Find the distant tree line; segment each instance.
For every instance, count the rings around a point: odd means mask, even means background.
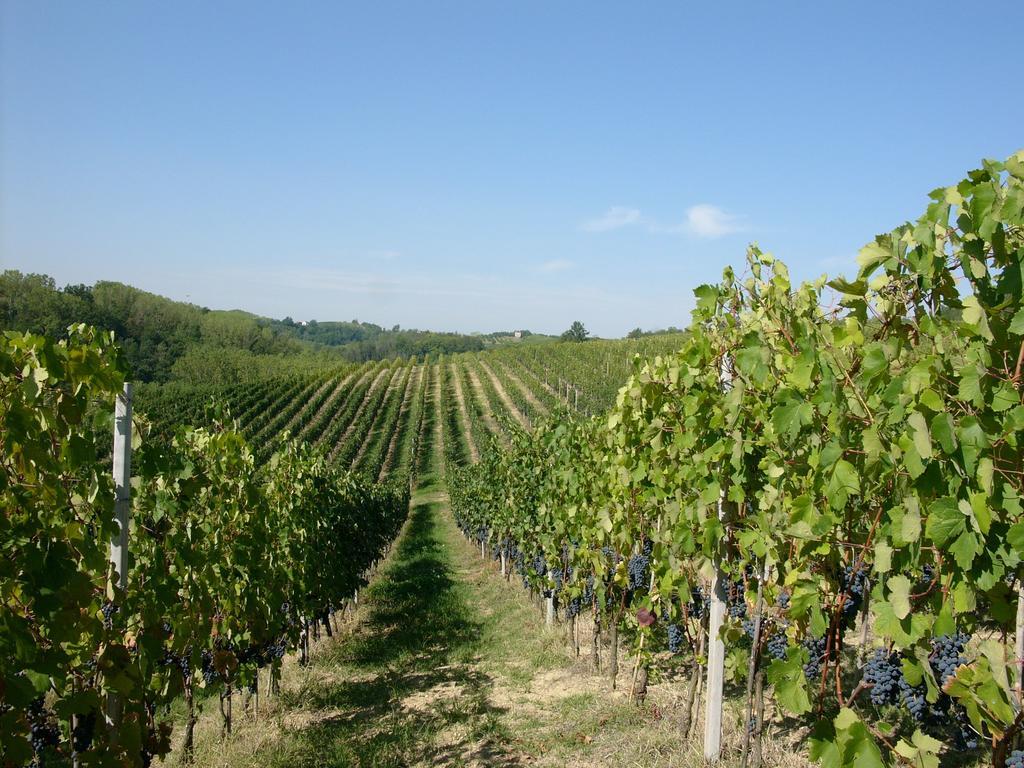
[[[0,321],[6,330],[29,331],[55,337],[65,336],[68,325],[83,322],[114,333],[123,347],[135,378],[144,381],[164,381],[173,377],[175,364],[188,353],[205,348],[214,356],[227,350],[241,351],[249,355],[292,355],[304,350],[300,342],[260,325],[253,316],[237,311],[214,311],[191,304],[175,301],[116,282],[101,281],[92,286],[72,285],[59,290],[50,276],[8,270],[0,274]]]
[[[275,321],[238,310],[214,310],[162,297],[121,283],[104,281],[91,285],[71,285],[59,289],[52,277],[9,270],[0,273],[0,322],[3,330],[28,331],[57,338],[65,336],[68,326],[82,322],[114,333],[125,351],[134,379],[148,382],[183,381],[234,381],[338,364],[342,360],[359,362],[376,359],[445,354],[481,350],[496,334],[477,336],[383,327],[358,321],[297,323],[290,318]]]
[[[403,329],[396,325],[389,330],[375,324],[357,321],[320,321],[312,320],[306,323],[298,323],[287,317],[282,320],[260,320],[270,328],[314,344],[337,348],[345,359],[356,362],[389,358],[446,354],[482,350],[488,337],[483,336]]]
[[[671,326],[670,327],[663,329],[644,331],[640,327],[636,327],[627,334],[627,338],[636,339],[649,336],[671,334],[680,334],[685,332],[683,329]]]

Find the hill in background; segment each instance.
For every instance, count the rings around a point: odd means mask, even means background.
[[[0,274],[0,321],[4,330],[28,331],[61,338],[71,324],[84,323],[113,331],[124,349],[136,379],[149,382],[180,380],[196,383],[227,383],[271,374],[326,369],[343,362],[480,351],[486,347],[516,341],[511,331],[474,335],[384,327],[364,322],[300,322],[265,318],[240,310],[215,310],[173,300],[117,282],[101,281],[91,285],[70,285],[60,290],[50,276],[8,270]],[[524,331],[521,337],[535,341],[551,339]]]

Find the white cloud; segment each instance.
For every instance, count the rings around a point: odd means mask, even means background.
[[[567,270],[575,265],[572,261],[565,259],[554,259],[545,262],[539,266],[539,271],[547,273]]]
[[[640,209],[620,206],[611,207],[600,217],[586,221],[579,226],[581,230],[589,232],[604,232],[618,229],[637,224],[645,225],[646,229],[651,233],[689,234],[700,238],[713,239],[743,230],[741,217],[730,213],[712,204],[703,203],[688,207],[684,222],[672,224],[662,224],[652,217],[643,215]]]
[[[739,231],[741,227],[737,216],[728,213],[715,205],[707,204],[699,204],[689,208],[686,212],[684,230],[699,237],[711,239],[716,238]]]
[[[615,206],[610,208],[600,217],[583,222],[580,227],[583,231],[592,232],[603,232],[617,229],[637,223],[641,220],[641,213],[639,209],[620,206]]]

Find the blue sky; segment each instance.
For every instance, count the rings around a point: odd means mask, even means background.
[[[926,192],[957,180],[983,157],[1003,157],[1024,146],[1020,28],[1024,19],[1022,2],[692,3],[509,2],[242,3],[0,0],[0,266],[52,274],[60,284],[113,278],[195,304],[303,319],[359,319],[388,325],[469,331],[521,328],[557,333],[577,318],[601,336],[688,322],[693,287],[717,279],[726,264],[739,265],[751,240],[785,260],[798,278],[848,271],[861,244],[924,209]]]

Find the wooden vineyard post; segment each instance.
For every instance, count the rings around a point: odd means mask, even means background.
[[[757,591],[752,648],[750,655],[746,690],[745,725],[741,754],[741,767],[746,768],[749,764],[749,753],[752,730],[759,730],[755,737],[760,739],[759,728],[751,728],[751,719],[754,714],[754,695],[755,679],[759,670],[761,634],[762,630],[762,616],[764,604],[763,587],[769,576],[769,568],[766,561],[759,575]]]
[[[870,580],[865,578],[864,582],[861,615],[861,628],[860,647],[858,651],[858,664],[861,668],[865,665],[868,655],[868,645],[870,637],[869,632],[870,608]],[[1020,620],[1020,614],[1021,606],[1019,602],[1018,607],[1018,623]]]
[[[299,645],[300,657],[299,662],[301,666],[305,666],[307,664],[308,656],[308,621],[301,618],[302,628],[300,631]]]
[[[553,627],[555,618],[555,611],[554,598],[553,594],[545,598],[546,607],[545,618],[545,623],[548,628]]]
[[[1016,620],[1015,647],[1015,688],[1018,707],[1024,706],[1024,584],[1018,588],[1018,602]]]
[[[681,710],[681,716],[679,724],[679,733],[684,738],[688,738],[693,722],[697,717],[696,712],[698,708],[699,690],[700,683],[702,679],[701,666],[698,660],[703,654],[704,636],[703,624],[699,624],[695,648],[697,652],[694,659],[690,677],[685,690]]]
[[[110,562],[115,572],[114,593],[111,597],[115,598],[127,588],[128,546],[132,437],[132,411],[133,383],[126,382],[122,393],[115,399],[114,440],[112,463],[113,475],[115,487],[114,516],[118,529],[110,541]],[[122,711],[122,700],[117,694],[108,694],[106,720],[115,733],[120,725]]]
[[[722,567],[720,551],[715,557],[715,572],[711,588],[709,611],[707,688],[706,697],[704,744],[704,757],[707,762],[717,762],[721,754],[725,649],[720,635],[726,612],[726,575]],[[728,389],[730,380],[730,363],[727,355],[723,355],[720,371],[720,382],[723,390]],[[726,513],[724,486],[718,502],[718,516],[720,521],[724,521]]]
[[[618,662],[618,615],[610,616],[609,637],[609,674],[611,682],[611,690],[616,690],[617,684]]]

